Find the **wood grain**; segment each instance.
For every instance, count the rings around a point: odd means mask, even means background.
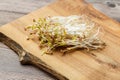
[[[29,65],[30,66],[24,66],[20,65],[18,56],[11,50],[6,46],[4,44],[0,43],[0,67],[1,65],[0,70],[0,80],[52,80],[57,79],[52,77],[52,76],[41,70],[39,70],[39,69]],[[24,0],[26,1],[22,0],[11,0],[13,1],[7,0],[0,0],[0,26],[16,19],[24,15],[28,14],[28,13],[41,7],[49,4],[55,0]]]
[[[8,37],[1,33],[0,34],[0,42],[4,43],[6,45],[14,51],[16,52],[19,57],[19,60],[23,66],[24,65],[28,64],[26,65],[30,64],[35,66],[45,71],[46,71],[51,74],[57,78],[61,80],[69,80],[67,78],[62,75],[58,73],[48,65],[45,63],[39,58],[26,51],[18,44],[12,40]]]
[[[3,16],[0,16],[4,18],[0,18],[1,20],[0,19],[1,22],[0,23],[1,25],[6,23],[10,21],[11,20],[17,19],[16,18],[21,16],[25,14],[21,14],[25,12],[23,11],[27,11],[27,9],[18,11],[19,12],[15,12],[16,10],[17,9],[12,8],[15,6],[13,5],[12,4],[14,3],[10,2],[12,3],[8,2],[10,4],[11,4],[11,7],[10,12],[8,7],[8,10],[7,7],[2,7],[2,5],[1,6],[0,8],[2,8],[1,12],[1,15]],[[119,10],[120,12],[119,8],[120,10],[119,6],[114,7],[116,8],[109,7],[106,3],[105,5],[105,1],[95,1],[91,0],[93,1],[87,0],[88,1],[94,4],[95,7],[101,11],[105,13],[107,13],[107,15],[118,20],[119,20],[120,16],[119,18]],[[39,8],[40,5],[38,4],[34,4],[39,6],[31,7],[31,6],[35,6],[31,4],[34,3],[32,4],[37,3],[39,2],[37,0],[33,2],[31,1],[32,2],[28,1],[27,3],[27,0],[25,5],[28,3],[30,3],[30,7],[29,5],[28,8],[29,11],[24,13],[26,14],[32,10],[32,9],[36,9]],[[18,8],[17,10],[22,9],[23,7],[23,9],[25,8],[20,5],[21,7],[18,7],[19,6],[18,4],[17,7]],[[8,50],[6,50],[6,47],[4,48],[3,44],[2,46],[3,48],[0,49],[3,50],[3,49],[7,51],[3,51],[5,52],[8,52]],[[119,3],[120,2],[116,0],[115,2],[117,2],[114,4],[118,5]],[[3,5],[9,5],[4,3],[6,2],[5,1],[7,2],[8,1],[4,0],[3,2],[4,4]],[[5,11],[2,9],[7,9],[8,11]],[[7,19],[3,19],[5,18],[3,17],[10,18],[6,20]],[[13,0],[13,2],[17,3],[18,2]],[[20,3],[23,5],[24,5],[24,3]],[[28,72],[26,75],[29,74]],[[111,12],[108,11],[109,9],[110,11]],[[8,16],[7,17],[8,14],[10,15]],[[11,14],[11,17],[8,17],[10,16]],[[107,5],[107,9],[106,7]],[[41,76],[40,78],[42,78]],[[46,79],[48,79],[47,77]],[[102,8],[103,7],[105,8]],[[12,10],[14,11],[11,11]],[[112,15],[109,15],[110,14]]]
[[[91,3],[92,5],[93,3],[94,8],[98,10],[108,16],[119,21],[120,23],[120,14],[119,16],[120,12],[120,0],[86,0],[86,1]]]
[[[118,52],[120,51],[119,45],[120,37],[119,33],[120,29],[120,24],[94,9],[91,5],[81,0],[75,0],[77,1],[69,0],[60,0],[60,1],[43,8],[40,9],[29,14],[28,15],[14,21],[1,27],[0,30],[0,31],[15,41],[23,47],[23,49],[29,52],[33,55],[40,59],[43,62],[49,66],[51,67],[49,69],[53,70],[62,75],[66,77],[65,78],[72,80],[81,80],[79,79],[90,80],[90,79],[95,80],[97,79],[104,80],[102,79],[107,80],[113,79],[118,80],[120,79],[119,74],[120,76],[120,64],[118,56],[119,56]],[[96,52],[89,54],[85,53],[87,52],[82,52],[78,51],[76,52],[63,57],[63,56],[60,55],[60,53],[54,53],[54,55],[45,55],[43,56],[39,53],[44,50],[40,50],[37,44],[33,41],[28,41],[26,40],[27,34],[24,30],[24,27],[29,24],[31,23],[33,18],[37,19],[40,17],[44,17],[50,15],[50,16],[61,15],[68,16],[66,15],[77,14],[81,15],[82,14],[86,15],[91,18],[91,20],[102,26],[105,30],[107,37],[106,35],[103,39],[108,45],[108,46],[104,51]],[[51,74],[55,75],[57,74],[52,73],[52,71],[51,70]],[[112,49],[113,47],[117,47],[113,50]],[[48,68],[47,70],[46,68],[45,70],[49,72]],[[32,46],[28,45],[31,44]],[[61,79],[60,77],[57,78]],[[15,34],[13,33],[16,32]],[[115,39],[116,41],[113,40]],[[64,11],[63,9],[64,7]],[[18,37],[19,35],[19,39]],[[114,52],[114,56],[113,54]]]
[[[10,0],[1,0],[0,3],[0,25],[6,24],[7,23],[20,17],[27,14],[32,11],[40,8],[41,7],[46,5],[50,3],[51,2],[56,1],[54,0],[25,0],[27,1],[19,0],[15,1],[17,0],[8,1]],[[120,15],[119,17],[120,11],[120,1],[118,0],[86,0],[86,1],[91,3],[91,5],[92,3],[94,7],[101,12],[102,12],[108,16],[119,21],[120,21]],[[116,5],[115,7],[108,6],[111,4]]]
[[[0,26],[9,22],[23,16],[24,15],[25,15],[34,10],[41,8],[43,6],[47,5],[52,2],[56,0],[24,0],[26,1],[22,0],[11,0],[13,1],[7,0],[1,0],[0,3]]]

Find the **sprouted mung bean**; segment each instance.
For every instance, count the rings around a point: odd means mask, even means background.
[[[29,39],[34,39],[32,38],[37,37],[39,39],[39,43],[41,47],[47,47],[47,49],[44,53],[48,54],[52,54],[54,50],[59,49],[59,51],[64,53],[79,49],[84,49],[88,51],[102,49],[104,49],[105,45],[105,43],[101,40],[100,40],[98,36],[100,32],[100,28],[102,27],[96,26],[97,25],[85,16],[72,15],[67,17],[59,16],[51,17],[39,18],[39,21],[33,20],[34,24],[26,27],[25,30],[29,31],[30,33]]]

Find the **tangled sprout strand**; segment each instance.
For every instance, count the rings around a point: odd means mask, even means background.
[[[74,30],[74,34],[67,31],[69,31],[68,29],[73,27],[69,27],[67,30],[65,23],[66,25],[65,20],[63,25],[63,22],[60,22],[59,17],[53,17],[39,18],[39,20],[38,21],[34,20],[33,19],[34,24],[26,27],[25,30],[29,31],[29,39],[35,39],[33,38],[37,37],[39,41],[40,47],[47,47],[47,49],[44,53],[48,54],[52,54],[54,50],[58,50],[59,48],[59,51],[64,53],[79,49],[84,49],[88,51],[100,49],[103,49],[105,47],[105,43],[102,41],[97,37],[100,31],[100,28],[98,27],[95,33],[91,35],[91,32],[94,31],[94,25],[92,25],[93,26],[92,28],[89,26],[92,26],[87,22],[83,22],[83,20],[81,24],[81,19],[82,19],[81,17],[77,18],[79,16],[70,16],[67,20],[66,19],[67,23],[72,25],[75,26],[77,22],[80,26],[79,27],[84,23],[86,28],[87,25],[89,29],[90,30],[86,29],[84,31],[78,30],[76,33]],[[69,18],[73,19],[71,17],[74,17],[74,19],[70,21]],[[62,21],[63,20],[67,17],[62,17]],[[77,34],[78,31],[81,31],[80,34]],[[69,23],[68,21],[69,19]],[[84,29],[84,26],[83,27]]]

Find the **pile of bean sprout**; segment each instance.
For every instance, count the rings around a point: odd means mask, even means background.
[[[38,38],[40,46],[40,48],[46,47],[47,48],[45,52],[43,52],[47,54],[51,54],[56,50],[58,50],[63,53],[68,53],[75,50],[81,50],[83,49],[89,51],[93,50],[104,49],[105,47],[105,43],[101,40],[100,40],[98,36],[100,32],[100,28],[102,28],[98,26],[93,22],[85,16],[72,15],[67,17],[62,16],[58,16],[50,17],[50,16],[43,18],[39,18],[39,20],[33,20],[34,24],[26,27],[25,30],[29,32],[29,39],[34,39],[36,37]]]

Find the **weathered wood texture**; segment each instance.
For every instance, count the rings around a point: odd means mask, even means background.
[[[51,78],[47,75],[42,72],[39,71],[39,70],[32,67],[25,66],[25,67],[20,66],[18,62],[18,58],[19,57],[15,56],[14,52],[10,50],[5,46],[2,44],[0,44],[0,60],[1,58],[0,65],[1,65],[0,70],[0,79],[4,80],[11,79],[17,80],[21,79],[25,79],[34,80],[32,79],[40,80],[38,79],[47,80],[45,79],[50,80],[52,80],[52,78]],[[4,1],[0,1],[1,2],[0,5],[0,25],[2,25],[10,21],[15,19],[28,13],[29,12],[33,11],[35,9],[39,8],[44,5],[48,4],[50,2],[55,0],[25,0],[27,1],[17,0],[18,1],[14,0],[11,1],[7,0],[2,0]],[[120,20],[120,15],[119,17],[120,11],[120,6],[119,8],[120,1],[118,0],[114,0],[114,2],[109,0],[104,1],[100,0],[85,0],[92,3],[96,8],[109,16],[118,20]],[[110,4],[111,3],[113,3],[117,6],[113,7],[114,5],[111,7]],[[109,1],[110,3],[108,3]]]
[[[30,66],[24,66],[20,65],[18,56],[10,49],[6,46],[4,44],[0,43],[0,80],[54,80],[54,78],[53,78],[46,73],[41,70],[39,70],[39,69],[29,65]],[[47,5],[56,0],[0,0],[0,26],[16,19],[20,17],[29,13],[30,12],[40,8],[43,6]]]
[[[39,8],[46,5],[51,2],[56,1],[54,0],[24,0],[26,1],[22,0],[11,0],[13,1],[7,0],[0,0],[0,25],[2,25],[16,19],[17,18],[29,13],[30,12]],[[110,17],[120,21],[120,14],[119,16],[120,12],[120,0],[86,0],[87,2],[91,2],[94,6],[94,7],[102,12],[107,15],[110,16]]]
[[[51,74],[57,78],[61,80],[67,80],[67,78],[66,78],[62,75],[58,73],[48,65],[45,63],[39,58],[24,50],[19,44],[12,40],[8,37],[1,33],[0,34],[0,42],[4,43],[6,45],[11,49],[16,52],[19,57],[19,61],[20,61],[22,65],[33,65],[45,71],[46,71]]]
[[[106,15],[110,17],[119,21],[120,23],[120,0],[85,0],[88,2],[92,3],[95,8]]]
[[[56,0],[24,0],[26,1],[22,0],[11,0],[13,1],[7,0],[0,0],[0,25],[2,25],[7,23],[11,21],[16,19],[17,18],[29,13],[30,12],[40,8],[41,7],[46,5]]]

